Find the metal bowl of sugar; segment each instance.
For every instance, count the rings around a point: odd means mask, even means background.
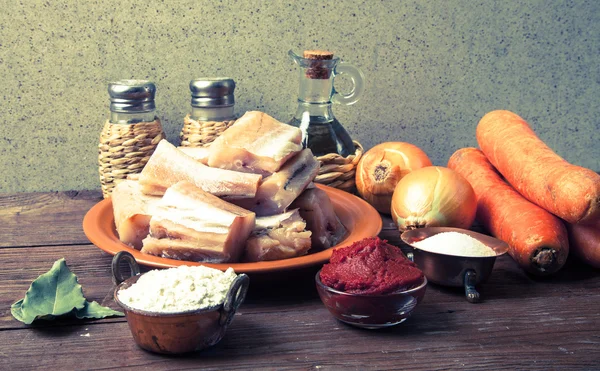
[[[496,258],[506,253],[509,247],[505,242],[493,237],[466,229],[446,227],[426,227],[403,232],[401,236],[402,241],[413,248],[409,256],[424,273],[429,281],[439,285],[455,287],[464,287],[466,299],[470,302],[475,303],[481,300],[479,293],[476,289],[476,285],[485,282],[491,275]]]

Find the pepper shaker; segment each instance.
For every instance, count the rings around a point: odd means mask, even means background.
[[[184,119],[184,125],[180,134],[181,146],[200,147],[205,147],[209,145],[225,130],[235,122],[234,107],[235,102],[234,97],[235,83],[233,79],[224,77],[218,77],[216,78],[200,78],[191,81],[189,85],[191,96],[191,112]]]
[[[160,140],[166,138],[159,118],[155,114],[155,99],[156,88],[153,82],[142,80],[120,80],[108,83],[108,91],[110,98],[110,118],[106,120],[105,124],[101,133],[98,148],[98,158],[101,186],[104,198],[109,197],[115,184],[131,175],[141,172]]]

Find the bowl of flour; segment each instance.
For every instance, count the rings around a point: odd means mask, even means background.
[[[475,286],[486,281],[491,275],[496,258],[506,253],[509,247],[505,242],[490,236],[469,230],[449,227],[429,227],[405,231],[401,236],[401,240],[413,248],[412,256],[414,261],[430,282],[445,286],[464,287],[467,300],[471,302],[480,302],[480,296]]]
[[[113,278],[117,284],[114,293],[114,300],[123,308],[132,334],[137,344],[143,349],[157,353],[176,354],[198,351],[216,344],[222,339],[237,310],[245,298],[249,282],[248,276],[244,274],[237,274],[230,268],[224,271],[202,266],[183,266],[160,270],[152,270],[139,275],[139,268],[132,255],[126,252],[119,252],[113,259]],[[129,265],[133,275],[125,279],[120,271],[122,261]]]

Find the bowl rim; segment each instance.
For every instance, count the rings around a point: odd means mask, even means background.
[[[407,294],[411,294],[420,290],[427,286],[428,282],[427,278],[423,273],[423,281],[420,285],[408,290],[400,291],[395,291],[391,293],[383,294],[369,294],[351,293],[337,290],[328,286],[321,282],[320,277],[321,269],[315,274],[315,281],[318,287],[320,287],[327,291],[340,295],[352,297],[357,297],[382,298],[389,297],[395,295],[401,294],[403,295]]]
[[[409,246],[414,250],[418,250],[421,252],[447,257],[478,260],[479,259],[494,259],[507,253],[510,248],[509,244],[502,240],[493,236],[468,229],[452,227],[426,227],[403,231],[400,236],[402,242]],[[495,255],[485,256],[469,256],[452,254],[430,251],[414,246],[414,241],[411,240],[412,235],[418,233],[423,233],[427,235],[424,239],[428,238],[434,235],[445,232],[455,232],[467,235],[475,239],[484,244],[495,252]],[[483,241],[492,241],[494,242],[493,246]]]
[[[444,259],[471,260],[478,260],[489,259],[494,260],[505,253],[499,255],[481,256],[469,256],[457,255],[447,254],[439,252],[435,252],[419,248],[412,245],[408,245],[414,250],[413,254],[418,250],[417,254],[429,254],[439,256]]]
[[[166,312],[149,311],[132,307],[124,303],[119,299],[118,294],[120,290],[126,288],[123,286],[130,286],[138,280],[144,273],[139,275],[133,276],[122,282],[115,287],[113,295],[115,302],[127,312],[132,312],[139,315],[150,317],[174,317],[194,315],[219,310],[223,307],[224,303],[217,304],[212,306],[195,309],[185,310],[187,311]]]

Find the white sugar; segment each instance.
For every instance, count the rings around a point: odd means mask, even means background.
[[[466,234],[455,232],[443,232],[411,244],[416,248],[430,252],[456,256],[471,257],[479,257],[494,256],[496,255],[495,251],[478,240]]]

